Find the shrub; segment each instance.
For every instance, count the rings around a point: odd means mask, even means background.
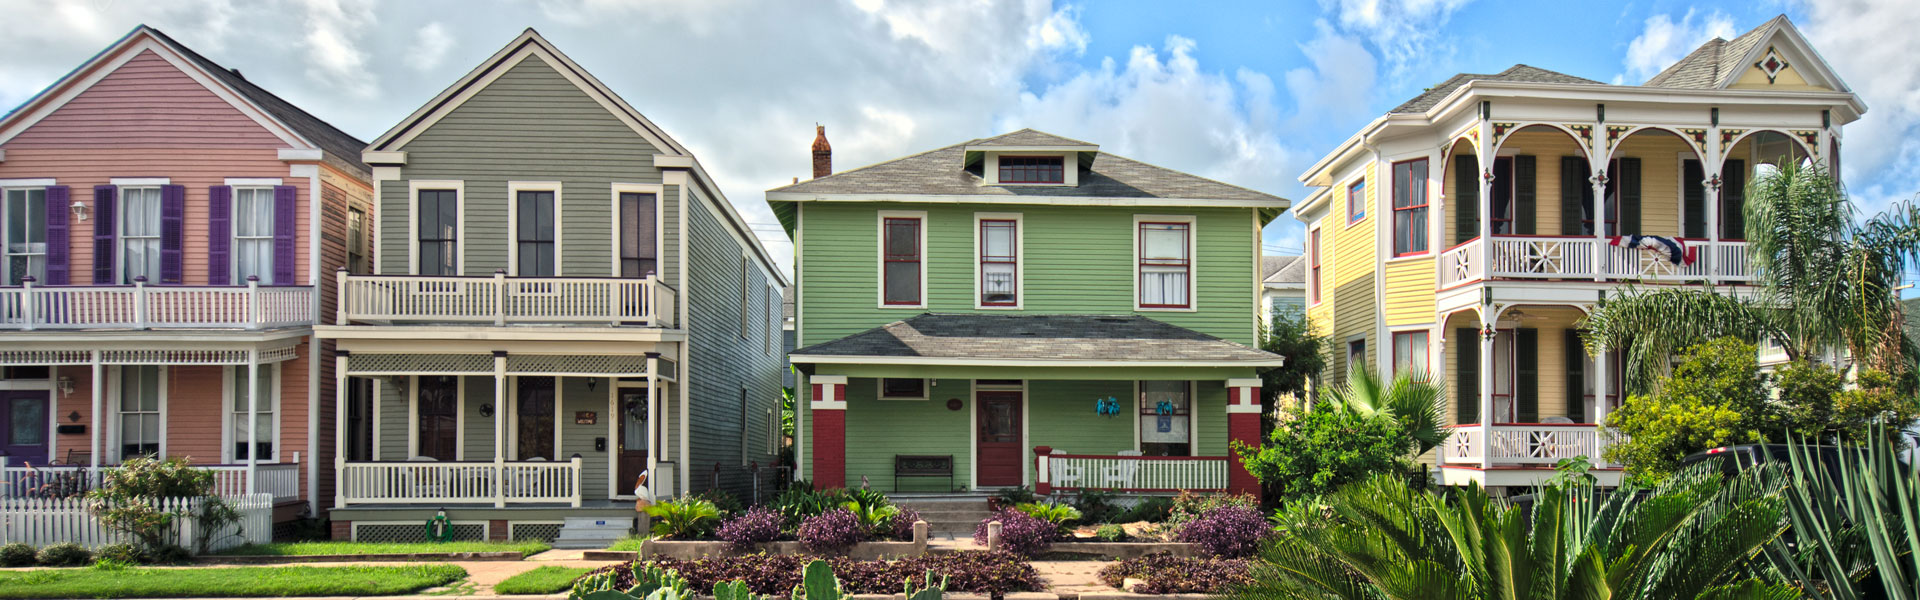
[[[1173,507],[1173,501],[1165,497],[1154,496],[1143,499],[1127,510],[1116,520],[1120,522],[1143,522],[1159,523],[1168,519]]]
[[[1770,401],[1765,378],[1760,371],[1754,346],[1733,338],[1724,338],[1684,349],[1682,362],[1658,382],[1652,394],[1631,396],[1607,417],[1605,460],[1623,465],[1630,474],[1658,480],[1672,474],[1685,456],[1714,447],[1764,441],[1765,434],[1785,423],[1779,406]],[[1818,387],[1811,379],[1787,396],[1789,400],[1815,392],[1805,388]]]
[[[40,549],[36,557],[39,564],[46,566],[65,567],[87,565],[92,559],[92,554],[86,549],[75,543],[64,542],[48,545]]]
[[[1007,507],[1036,502],[1037,498],[1033,492],[1025,486],[1002,489],[989,498],[991,504],[996,507]]]
[[[774,541],[781,533],[782,520],[779,514],[767,507],[755,507],[737,515],[721,524],[716,533],[717,537],[730,543],[735,549],[748,550],[756,544]]]
[[[682,539],[700,539],[708,535],[711,529],[719,521],[720,511],[712,502],[695,497],[689,497],[684,499],[663,501],[647,507],[646,511],[653,519],[651,530],[655,535]]]
[[[787,528],[794,528],[807,519],[841,507],[846,500],[844,490],[814,491],[809,484],[798,483],[782,492],[770,505],[781,515]]]
[[[124,461],[119,468],[106,472],[103,484],[86,495],[92,500],[89,509],[106,527],[130,535],[144,552],[153,552],[167,546],[184,542],[197,544],[204,553],[214,533],[239,520],[239,513],[222,499],[211,494],[215,482],[212,471],[192,467],[188,460],[176,457],[166,459],[134,458]],[[188,516],[188,508],[166,510],[153,505],[152,498],[202,498],[199,511],[193,514],[200,537],[196,540],[174,540],[171,525],[175,519]]]
[[[1054,504],[1030,503],[1017,505],[1016,509],[1033,517],[1046,521],[1054,526],[1064,534],[1071,530],[1071,524],[1079,520],[1082,515],[1078,510],[1071,506]]]
[[[123,564],[139,564],[145,562],[146,556],[136,546],[129,544],[111,544],[102,547],[95,552],[96,559],[103,562],[110,561]]]
[[[892,539],[903,541],[911,541],[913,533],[913,523],[922,519],[921,514],[912,509],[900,509],[893,517],[890,535]]]
[[[803,547],[810,551],[819,552],[838,552],[850,547],[861,539],[861,524],[858,518],[845,509],[837,509],[806,519],[800,526],[797,532],[797,536]]]
[[[0,566],[9,567],[22,567],[33,566],[37,559],[37,552],[34,547],[22,542],[16,542],[0,546]]]
[[[1127,534],[1124,527],[1118,524],[1106,524],[1100,526],[1096,531],[1095,536],[1102,541],[1111,542],[1117,542],[1127,538]]]
[[[849,499],[842,507],[857,519],[861,538],[873,539],[890,536],[894,529],[894,521],[901,509],[889,504],[871,504]]]
[[[724,490],[716,489],[708,489],[692,495],[693,497],[710,502],[724,515],[730,515],[740,512],[743,508],[743,504],[736,496]]]
[[[1145,583],[1136,589],[1141,593],[1154,594],[1193,593],[1212,594],[1223,594],[1253,582],[1250,561],[1243,559],[1174,557],[1166,554],[1157,554],[1141,557],[1124,559],[1102,569],[1099,573],[1100,580],[1107,585],[1120,589],[1127,578],[1143,579]]]
[[[1051,523],[1017,510],[1003,508],[997,511],[978,525],[974,537],[976,543],[982,546],[988,545],[989,524],[998,520],[1002,525],[999,549],[1025,556],[1032,556],[1046,550],[1060,535],[1058,528]]]
[[[1406,472],[1406,455],[1413,445],[1412,438],[1392,419],[1378,418],[1338,407],[1331,402],[1320,402],[1307,409],[1287,408],[1264,445],[1256,448],[1235,441],[1232,448],[1242,459],[1247,469],[1272,491],[1278,500],[1329,493],[1344,484],[1362,480],[1378,472]]]
[[[923,582],[928,571],[948,580],[947,591],[999,596],[1012,592],[1039,591],[1043,586],[1038,574],[1023,557],[1006,552],[968,551],[946,554],[931,554],[891,561],[855,560],[845,557],[825,558],[847,594],[899,594],[905,581]],[[691,560],[658,558],[636,564],[677,571],[692,590],[712,589],[717,583],[739,580],[754,593],[788,598],[795,586],[801,583],[804,569],[814,558],[804,556],[753,554],[733,557],[709,557]],[[634,584],[631,564],[621,564],[602,569],[587,577],[607,577],[611,589],[625,589]]]
[[[1106,523],[1113,522],[1124,513],[1123,509],[1113,502],[1114,493],[1101,491],[1082,491],[1075,498],[1072,504],[1082,515],[1081,522],[1090,523]]]
[[[1166,522],[1176,530],[1205,514],[1224,507],[1239,507],[1256,510],[1259,506],[1259,501],[1249,494],[1208,493],[1204,494],[1183,491],[1170,501]]]
[[[1203,554],[1228,558],[1240,558],[1250,556],[1258,551],[1262,542],[1274,535],[1273,526],[1255,509],[1237,506],[1227,506],[1214,509],[1191,521],[1177,532],[1178,541],[1194,544]]]

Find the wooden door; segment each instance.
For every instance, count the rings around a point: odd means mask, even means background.
[[[619,399],[620,412],[617,416],[619,428],[615,458],[617,466],[616,492],[621,495],[632,494],[640,473],[646,469],[649,444],[652,432],[648,422],[647,390],[643,388],[626,388],[620,390]]]
[[[1017,391],[982,391],[977,395],[977,465],[978,485],[986,487],[1022,486],[1023,461],[1025,455],[1022,416],[1022,394]]]
[[[19,390],[15,391],[0,391],[0,455],[6,455],[11,465],[18,466],[28,463],[35,465],[45,465],[48,461],[47,435],[49,426],[49,392],[42,390]]]

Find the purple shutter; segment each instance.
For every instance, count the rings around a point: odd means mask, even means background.
[[[230,261],[232,201],[232,186],[210,186],[209,191],[209,202],[208,277],[209,285],[230,285]]]
[[[114,283],[116,244],[117,188],[111,185],[95,186],[93,214],[94,218],[93,283],[97,285],[110,285]]]
[[[296,199],[297,189],[292,186],[275,186],[274,191],[274,200],[273,285],[295,285],[296,227]]]
[[[67,285],[70,281],[70,259],[69,255],[70,237],[70,188],[66,186],[49,186],[45,192],[46,258],[47,262],[46,271],[47,285]]]
[[[160,242],[161,252],[160,283],[176,285],[183,282],[183,264],[182,255],[184,231],[185,187],[178,185],[166,185],[161,187],[161,229]]]

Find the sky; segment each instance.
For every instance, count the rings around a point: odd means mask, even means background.
[[[1784,12],[1870,108],[1862,120],[1848,126],[1843,181],[1866,215],[1920,192],[1920,45],[1920,2],[1901,0],[1598,1],[1376,0],[1169,2],[1158,0],[767,0],[648,1],[644,0],[0,0],[0,107],[13,108],[143,22],[354,135],[371,141],[529,27],[534,28],[695,153],[775,255],[789,261],[793,248],[766,206],[763,191],[809,175],[814,123],[826,125],[837,171],[1028,127],[1099,144],[1104,151],[1298,200],[1310,192],[1296,178],[1313,162],[1386,110],[1458,72],[1491,73],[1522,63],[1601,81],[1637,85],[1712,37],[1731,38]],[[1263,232],[1267,254],[1299,254],[1302,224],[1284,215]]]

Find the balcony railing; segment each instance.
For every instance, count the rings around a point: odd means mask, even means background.
[[[478,323],[498,325],[548,323],[603,323],[614,326],[672,327],[677,291],[651,276],[643,279],[575,277],[508,277],[502,273],[484,276],[350,275],[343,270],[337,274],[340,292],[338,324],[347,325],[355,322]]]
[[[1491,425],[1492,444],[1483,444],[1481,427],[1475,424],[1455,425],[1441,447],[1440,457],[1443,464],[1467,466],[1482,465],[1483,453],[1491,451],[1491,464],[1495,466],[1551,466],[1563,459],[1585,457],[1596,466],[1602,465],[1601,454],[1607,444],[1596,424],[1560,424],[1509,423]]]
[[[1597,278],[1654,281],[1745,281],[1752,278],[1744,241],[1726,241],[1686,240],[1689,247],[1697,248],[1695,261],[1690,264],[1675,265],[1663,254],[1612,245],[1592,237],[1510,236],[1494,236],[1490,262],[1482,254],[1483,240],[1478,238],[1461,243],[1442,252],[1439,259],[1440,287],[1444,288],[1463,283],[1491,278],[1510,279],[1588,279]]]
[[[0,497],[65,497],[97,487],[105,480],[104,474],[117,470],[118,466],[104,465],[95,470],[92,466],[76,465],[28,465],[0,456]],[[300,499],[300,453],[294,452],[291,462],[255,464],[254,493],[269,494],[277,503]],[[243,464],[195,464],[195,468],[211,471],[215,477],[212,495],[229,497],[247,495],[247,467]]]
[[[1173,457],[1118,455],[1072,455],[1056,452],[1037,456],[1036,488],[1059,490],[1104,490],[1138,492],[1217,491],[1228,489],[1228,459],[1224,457]]]
[[[578,508],[582,499],[581,458],[574,458],[566,462],[516,461],[503,463],[418,461],[388,462],[338,461],[337,504],[341,506],[360,504],[487,504],[566,503]]]
[[[197,286],[151,285],[141,282],[126,286],[43,286],[29,280],[19,287],[0,287],[0,330],[75,329],[152,329],[175,328],[214,329],[226,328],[255,330],[308,325],[313,323],[312,286],[260,286],[255,281],[243,286]]]

